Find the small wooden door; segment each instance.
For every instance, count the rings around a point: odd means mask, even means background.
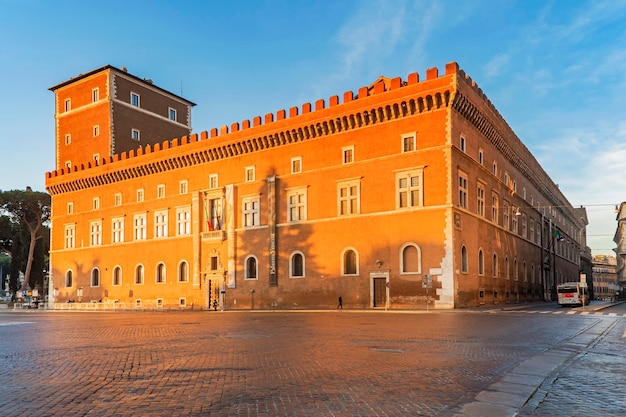
[[[387,294],[386,277],[374,277],[373,280],[373,307],[386,307],[387,303]]]

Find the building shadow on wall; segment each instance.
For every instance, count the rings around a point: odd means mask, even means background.
[[[292,191],[301,186],[268,173],[267,178],[273,178],[274,184],[270,186],[267,180],[258,187],[260,197],[260,227],[246,229],[239,233],[237,252],[237,275],[244,278],[238,280],[238,295],[237,308],[287,309],[328,307],[336,303],[336,291],[324,283],[327,275],[324,268],[318,263],[316,254],[311,250],[311,240],[314,234],[314,224],[309,221],[306,215],[306,206],[298,206],[307,201],[299,201]],[[250,258],[256,259],[257,274],[256,278],[250,277]],[[275,220],[271,221],[272,211],[270,203],[273,207]],[[293,197],[292,204],[289,197]]]

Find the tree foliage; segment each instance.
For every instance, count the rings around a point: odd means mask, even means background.
[[[5,233],[5,228],[9,230],[10,252],[4,247],[8,244],[3,243],[2,248],[12,256],[11,269],[11,288],[16,282],[18,273],[21,269],[25,260],[23,290],[32,284],[34,286],[35,282],[31,282],[31,278],[36,278],[36,281],[43,281],[43,268],[38,268],[43,264],[43,259],[35,261],[35,252],[37,245],[37,241],[45,237],[49,241],[49,230],[45,225],[50,220],[51,204],[51,199],[49,194],[42,192],[36,192],[27,187],[25,191],[15,190],[0,192],[0,213],[9,220],[10,227],[6,223],[6,219],[0,222],[0,233]],[[39,270],[31,277],[34,264]],[[43,249],[40,255],[41,258],[47,250]]]

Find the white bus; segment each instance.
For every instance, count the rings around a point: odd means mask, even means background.
[[[589,296],[586,288],[582,287],[580,282],[569,282],[561,284],[557,285],[558,304],[562,306],[580,306],[589,304]]]

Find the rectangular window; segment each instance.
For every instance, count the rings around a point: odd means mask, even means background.
[[[90,223],[90,245],[93,246],[97,246],[102,244],[102,235],[101,237],[102,229],[102,222],[100,221],[95,221]]]
[[[71,249],[75,247],[75,239],[76,227],[75,223],[70,225],[65,225],[65,234],[64,232],[65,240],[65,244],[64,248],[67,249]]]
[[[287,203],[288,222],[295,222],[299,221],[306,220],[307,216],[306,204],[307,198],[307,188],[301,188],[295,189],[287,190]]]
[[[205,205],[206,225],[205,232],[209,232],[223,229],[222,228],[222,201],[221,197],[214,197],[212,198],[207,196],[205,200]]]
[[[165,185],[163,184],[161,184],[157,186],[157,198],[165,198]]]
[[[534,242],[535,237],[534,234],[534,221],[531,217],[529,220],[530,231],[529,232],[529,238],[531,242]]]
[[[96,88],[92,89],[92,102],[96,102],[99,101],[99,88]]]
[[[254,166],[250,166],[245,168],[245,180],[246,182],[250,182],[255,181],[255,168]]]
[[[491,221],[495,223],[496,224],[498,224],[498,195],[496,194],[491,194]]]
[[[459,171],[458,176],[458,181],[459,199],[458,203],[460,208],[467,208],[468,185],[468,177],[466,173]]]
[[[92,201],[92,204],[93,210],[98,210],[100,207],[100,198],[98,197],[94,197]]]
[[[519,209],[512,205],[511,209],[512,217],[511,222],[512,224],[511,229],[513,233],[517,234],[519,229],[518,228],[518,219],[521,215],[518,215],[519,211]]]
[[[71,144],[71,134],[66,134],[65,137],[65,144],[67,145]]]
[[[484,165],[484,151],[481,147],[478,152],[478,161],[480,165]]]
[[[112,221],[112,242],[115,243],[119,243],[124,242],[124,219],[123,217],[121,218],[113,218]]]
[[[209,177],[209,187],[210,189],[214,189],[218,188],[218,174],[211,174]]]
[[[504,200],[503,205],[503,222],[502,226],[507,230],[511,229],[510,228],[510,224],[509,220],[510,214],[510,207],[508,202]]]
[[[68,202],[67,205],[67,214],[73,214],[74,210],[74,203],[72,202]]]
[[[135,107],[140,107],[140,98],[139,94],[132,92],[130,94],[130,104]]]
[[[64,110],[65,112],[69,112],[71,109],[71,99],[69,98],[64,100]]]
[[[99,129],[99,125],[95,125],[94,127],[93,125],[93,136],[95,137],[99,136],[100,131]]]
[[[291,173],[293,174],[302,172],[302,157],[293,157],[295,158],[291,158]]]
[[[131,129],[131,136],[132,140],[139,141],[140,139],[140,131],[137,129]]]
[[[162,238],[168,236],[168,214],[167,210],[161,210],[159,211],[155,211],[154,217],[155,221],[155,235],[154,233],[155,238]]]
[[[526,214],[522,214],[522,235],[525,239],[526,238],[529,236],[527,235],[528,229],[528,225],[527,218]]]
[[[100,155],[101,154],[97,153],[92,156],[94,161],[95,161],[96,165],[100,162]]]
[[[354,180],[352,181],[347,181],[338,183],[337,193],[338,197],[338,215],[341,216],[351,215],[360,213],[360,180]]]
[[[70,161],[66,161],[65,164],[65,166],[68,170],[71,169],[71,159]]]
[[[187,194],[188,192],[188,181],[186,180],[182,180],[180,181],[179,182],[179,194]]]
[[[412,133],[402,135],[402,153],[414,151],[416,148],[416,135],[414,132]]]
[[[190,207],[185,207],[183,208],[178,208],[176,212],[176,225],[177,235],[191,235],[191,211]]]
[[[144,201],[144,190],[142,189],[138,189],[136,192],[136,200],[137,202],[141,202]]]
[[[135,214],[133,219],[134,225],[134,240],[144,240],[147,238],[146,233],[147,216],[146,213]]]
[[[541,235],[540,224],[541,223],[537,222],[536,227],[536,237],[535,242],[538,244],[542,243],[541,242]]]
[[[467,144],[466,143],[466,139],[462,136],[460,136],[460,148],[462,152],[466,152],[466,148]]]
[[[396,209],[422,206],[423,202],[423,169],[415,169],[414,170],[404,171],[396,173]]]
[[[169,107],[168,115],[169,119],[173,121],[177,121],[177,113],[176,109],[170,108]]]
[[[252,227],[260,225],[260,198],[257,196],[253,197],[247,197],[242,199],[243,219],[243,227]]]
[[[478,183],[477,188],[477,214],[482,217],[486,216],[485,215],[485,189],[483,184],[482,183]]]
[[[345,164],[349,164],[354,162],[354,146],[350,146],[346,147],[342,147],[342,163]]]
[[[492,167],[492,174],[497,177],[498,173],[498,167],[497,162],[494,161]]]
[[[122,204],[122,193],[116,193],[114,197],[114,205],[117,206],[121,206]]]

